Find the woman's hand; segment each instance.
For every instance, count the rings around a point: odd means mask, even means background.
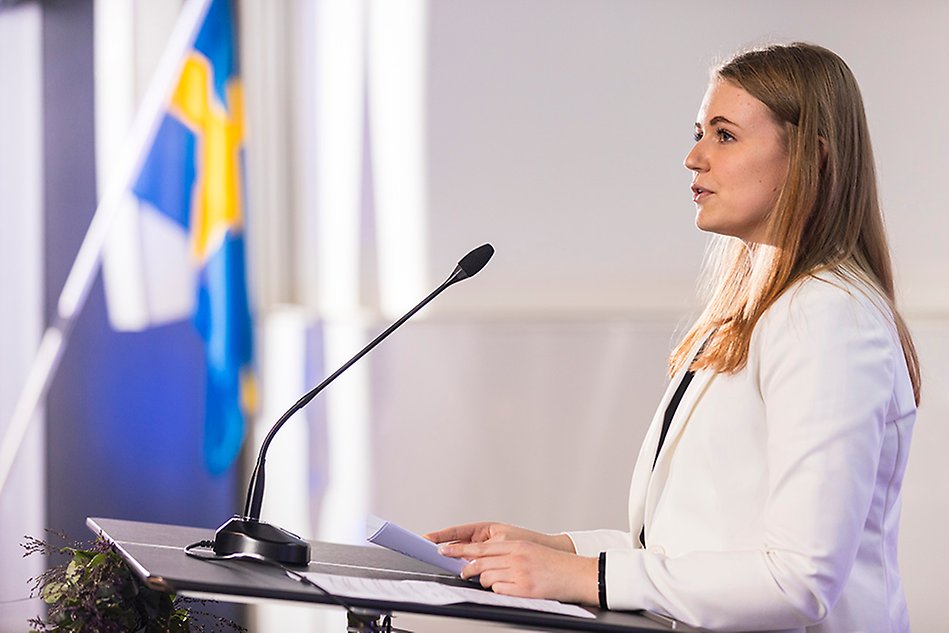
[[[452,542],[457,542],[461,544],[506,541],[524,541],[541,545],[561,552],[576,553],[571,539],[564,534],[550,535],[506,524],[487,522],[481,522],[450,527],[423,535],[427,539],[437,544]]]
[[[464,579],[480,576],[481,585],[499,594],[523,597],[542,598],[594,605],[598,604],[597,580],[598,572],[598,562],[596,558],[582,557],[533,542],[522,540],[493,539],[489,538],[482,541],[448,543],[440,546],[438,551],[446,556],[466,559],[471,561],[461,572]],[[472,531],[472,536],[483,536],[488,528]]]
[[[503,595],[544,598],[597,605],[597,559],[577,557],[572,541],[564,534],[551,535],[500,523],[483,522],[455,526],[424,535],[427,539],[440,544],[439,550],[443,555],[472,561],[462,570],[462,578],[479,577],[481,585]]]

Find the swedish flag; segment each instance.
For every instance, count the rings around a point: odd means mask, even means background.
[[[207,361],[204,453],[208,469],[216,474],[228,468],[237,456],[244,438],[245,416],[255,404],[252,371],[252,326],[245,275],[243,151],[243,101],[238,69],[232,8],[228,0],[210,0],[207,12],[181,68],[181,74],[132,190],[144,210],[158,217],[156,223],[169,235],[179,231],[192,261],[194,276],[189,292],[196,293],[191,303],[193,322],[204,341]]]

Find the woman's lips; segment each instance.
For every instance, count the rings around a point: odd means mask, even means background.
[[[694,203],[699,203],[706,199],[706,198],[714,193],[713,191],[704,188],[696,185],[694,185],[691,187],[693,194],[693,199],[692,197]]]

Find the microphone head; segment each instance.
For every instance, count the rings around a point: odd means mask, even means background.
[[[464,273],[464,278],[472,277],[482,269],[492,257],[495,251],[491,244],[487,243],[476,248],[463,257],[459,262],[458,266]]]

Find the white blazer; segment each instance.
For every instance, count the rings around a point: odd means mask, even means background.
[[[569,533],[579,555],[594,556],[605,550],[607,603],[611,609],[648,609],[696,627],[724,631],[779,630],[814,633],[903,632],[910,629],[897,560],[901,488],[916,410],[908,369],[890,312],[877,294],[853,278],[825,273],[795,284],[762,316],[753,333],[746,368],[732,375],[698,371],[677,409],[653,471],[652,467],[665,410],[686,369],[672,379],[647,433],[633,473],[629,499],[630,531],[601,530]],[[638,534],[644,525],[647,549],[641,547]]]

